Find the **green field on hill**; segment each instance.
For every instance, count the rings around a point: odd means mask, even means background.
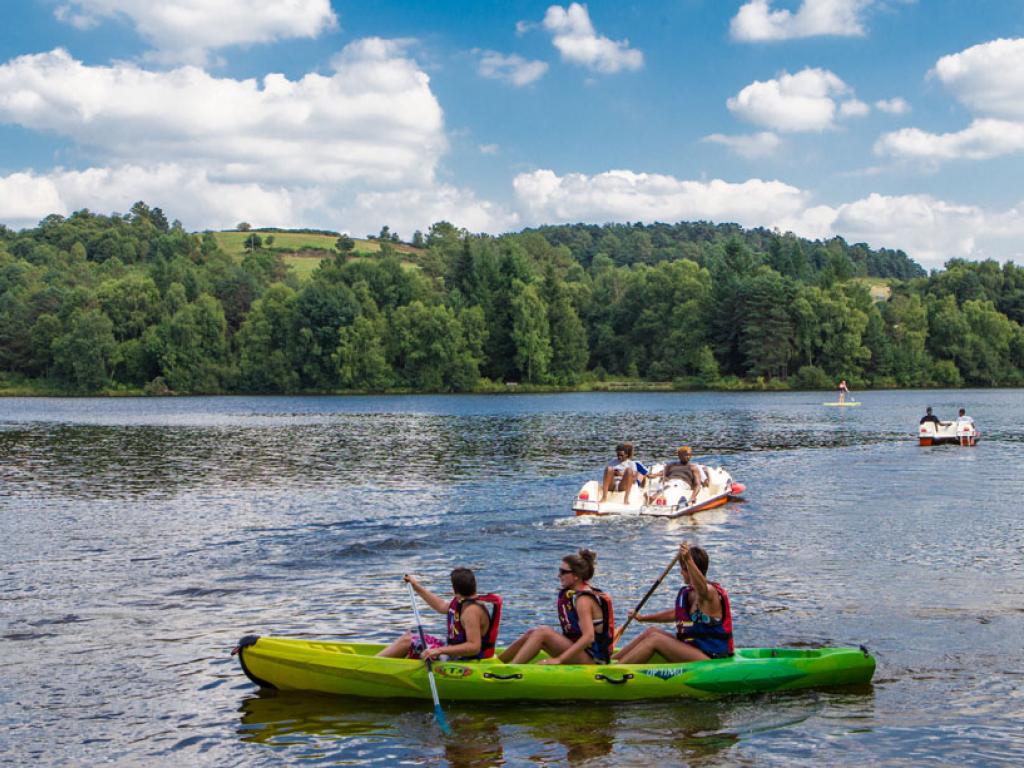
[[[338,239],[338,235],[332,235],[283,231],[266,231],[254,230],[246,232],[232,230],[213,233],[221,249],[240,259],[246,254],[245,241],[251,234],[257,234],[262,239],[265,249],[280,253],[284,262],[292,268],[301,281],[307,279],[319,265],[321,260],[328,256],[333,257],[336,252],[335,245]],[[353,238],[355,245],[354,255],[372,255],[380,252],[380,243],[375,240]],[[403,243],[391,243],[395,250],[402,254],[404,259],[422,252],[422,250]],[[267,243],[268,237],[273,237],[272,243]]]

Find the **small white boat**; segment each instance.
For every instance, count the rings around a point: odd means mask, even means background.
[[[691,487],[677,479],[666,481],[650,480],[645,487],[636,486],[631,491],[628,503],[624,501],[624,491],[610,491],[603,502],[599,500],[601,496],[601,484],[595,480],[586,482],[572,501],[572,509],[576,516],[593,515],[597,516],[616,515],[649,516],[675,518],[715,508],[740,498],[746,489],[741,483],[735,482],[728,472],[720,467],[701,466],[707,480],[700,488],[693,504],[689,503],[692,492]],[[664,465],[654,465],[652,473],[663,471]]]
[[[955,420],[948,422],[941,422],[937,425],[930,421],[919,425],[919,446],[929,446],[947,444],[954,444],[969,447],[976,445],[981,437],[981,433],[972,422]]]

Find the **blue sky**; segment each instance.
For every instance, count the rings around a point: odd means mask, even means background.
[[[19,229],[50,213],[126,211],[136,199],[160,206],[190,229],[225,228],[244,220],[256,226],[317,226],[366,235],[386,224],[406,237],[442,218],[473,231],[502,232],[548,222],[725,220],[905,250],[929,268],[951,257],[1017,259],[1024,251],[1024,4],[988,0],[677,0],[641,3],[426,2],[344,2],[333,0],[20,0],[5,8],[5,28],[0,40],[0,221]]]

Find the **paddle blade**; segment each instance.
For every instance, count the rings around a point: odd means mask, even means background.
[[[439,703],[434,706],[434,712],[437,723],[440,729],[445,736],[451,735],[450,727]]]

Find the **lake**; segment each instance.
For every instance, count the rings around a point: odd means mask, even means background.
[[[615,393],[485,396],[0,399],[0,761],[41,765],[96,764],[280,765],[284,764],[625,765],[1019,764],[1024,761],[1024,468],[1024,390],[857,392],[861,408],[824,408],[835,393]],[[709,550],[712,576],[730,590],[737,646],[867,645],[879,663],[869,690],[824,690],[715,700],[599,705],[445,705],[455,738],[441,738],[428,703],[356,701],[314,695],[260,693],[228,653],[245,633],[388,641],[413,623],[402,573],[414,572],[441,595],[449,592],[448,573],[456,564],[476,568],[481,591],[500,591],[506,602],[501,642],[536,624],[553,624],[558,562],[584,545],[598,551],[597,584],[613,593],[621,619],[657,577],[683,538]],[[569,501],[584,481],[598,475],[621,440],[632,440],[645,463],[670,459],[676,446],[689,443],[702,463],[720,464],[748,488],[745,501],[682,520],[572,518]],[[984,435],[978,447],[918,447],[915,427],[928,404],[944,419],[965,405]],[[644,611],[668,608],[679,582],[669,578]],[[443,616],[423,614],[435,634],[443,634]]]

